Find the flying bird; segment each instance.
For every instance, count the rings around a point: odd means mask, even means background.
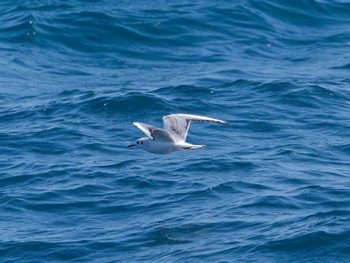
[[[132,123],[147,135],[147,137],[141,138],[136,141],[137,142],[128,146],[129,147],[138,147],[148,152],[158,154],[166,154],[181,150],[190,150],[194,149],[205,148],[205,145],[196,145],[188,143],[186,141],[187,136],[191,121],[192,122],[212,122],[222,124],[228,124],[230,123],[221,120],[203,116],[192,115],[188,114],[172,114],[163,117],[163,129],[159,128],[146,124],[138,122]]]

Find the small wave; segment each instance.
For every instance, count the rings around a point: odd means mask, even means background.
[[[276,250],[288,252],[295,251],[304,251],[310,249],[317,250],[317,251],[321,248],[334,247],[338,243],[343,242],[349,238],[350,233],[345,231],[340,233],[329,233],[325,231],[317,231],[317,230],[310,233],[300,234],[292,237],[280,240],[272,241],[267,244],[263,246],[265,250]]]
[[[350,63],[346,64],[345,64],[341,66],[336,66],[330,68],[332,69],[336,69],[345,70],[349,70],[350,68]]]

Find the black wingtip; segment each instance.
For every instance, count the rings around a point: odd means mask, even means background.
[[[226,125],[230,125],[230,123],[225,121],[219,120],[221,121],[216,122],[218,123]]]

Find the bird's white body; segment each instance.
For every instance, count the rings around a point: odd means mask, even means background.
[[[205,148],[205,145],[194,145],[189,143],[183,142],[176,143],[168,142],[160,142],[156,140],[154,140],[150,138],[142,138],[144,143],[140,145],[141,148],[146,151],[151,153],[162,154],[168,154],[174,152],[174,151],[187,150],[199,148]]]
[[[175,151],[196,149],[205,147],[205,145],[196,145],[185,142],[190,124],[192,122],[212,122],[224,124],[228,124],[229,123],[220,120],[202,116],[185,114],[172,114],[163,117],[164,129],[154,127],[149,125],[138,122],[134,122],[134,125],[144,132],[148,137],[141,138],[136,141],[136,144],[129,145],[129,147],[133,146],[137,146],[148,152],[152,153],[161,154],[167,154]]]

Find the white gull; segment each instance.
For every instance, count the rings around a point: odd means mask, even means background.
[[[202,148],[207,147],[204,145],[196,145],[185,142],[191,122],[211,122],[223,124],[229,124],[226,122],[221,120],[208,117],[195,115],[185,114],[172,114],[163,117],[163,129],[159,128],[146,124],[138,122],[132,123],[136,126],[147,135],[147,137],[138,139],[135,144],[132,144],[127,147],[137,146],[148,152],[152,153],[161,154],[167,154],[175,151],[184,150],[188,150]]]

